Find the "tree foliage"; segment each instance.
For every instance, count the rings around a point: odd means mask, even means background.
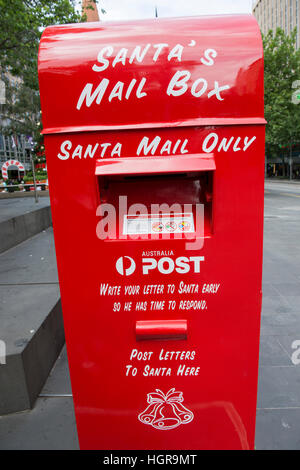
[[[37,90],[34,90],[26,86],[21,79],[12,77],[9,73],[3,74],[2,79],[5,84],[6,103],[0,106],[0,133],[9,135],[14,134],[35,135],[40,117],[40,105],[39,94]]]
[[[56,24],[73,23],[86,20],[75,11],[75,0],[0,0],[0,64],[1,80],[5,83],[6,93],[6,103],[0,105],[0,132],[8,134],[16,133],[33,135],[39,127],[39,116],[40,108],[38,88],[37,62],[39,42],[43,29],[50,25]]]
[[[53,24],[72,23],[80,21],[81,17],[76,12],[74,6],[74,0],[56,0],[52,1],[46,0],[0,0],[0,63],[2,70],[8,67],[12,74],[22,78],[25,85],[31,88],[38,89],[37,72],[37,57],[39,42],[42,32],[45,27]]]
[[[265,117],[268,122],[266,132],[266,152],[268,157],[277,156],[283,153],[283,148],[290,148],[293,143],[300,142],[300,100],[298,106],[292,102],[292,96],[294,91],[293,84],[300,79],[300,51],[296,49],[296,29],[290,36],[286,35],[282,29],[278,28],[275,33],[271,30],[263,37],[265,70]]]

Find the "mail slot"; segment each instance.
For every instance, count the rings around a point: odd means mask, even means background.
[[[171,159],[164,157],[147,159],[142,157],[137,160],[136,158],[120,159],[113,161],[101,160],[96,163],[96,174],[98,178],[99,195],[101,204],[109,204],[118,209],[120,197],[126,198],[126,204],[135,211],[137,204],[140,211],[144,209],[144,218],[141,214],[138,218],[135,213],[124,220],[120,220],[120,210],[117,214],[116,221],[121,222],[122,226],[110,226],[110,230],[107,234],[107,239],[115,239],[117,232],[121,235],[139,235],[135,232],[138,223],[142,234],[149,234],[148,226],[149,220],[156,220],[157,231],[164,223],[167,218],[170,224],[162,229],[161,236],[166,233],[169,237],[173,234],[178,236],[179,224],[185,222],[189,224],[192,217],[194,228],[195,209],[199,203],[205,207],[203,220],[199,222],[198,233],[209,235],[212,230],[212,199],[213,177],[215,166],[214,155],[188,155],[184,157],[175,156]],[[131,221],[130,227],[124,224]],[[161,210],[162,214],[154,214]],[[192,233],[196,234],[196,229]]]
[[[163,19],[128,22],[75,24],[49,27],[43,32],[39,54],[39,76],[43,122],[55,243],[69,364],[80,449],[250,449],[254,447],[261,301],[265,122],[263,96],[263,50],[258,24],[252,15],[221,16]]]
[[[136,321],[136,335],[137,339],[141,340],[160,339],[187,339],[187,320],[147,320],[145,321]]]

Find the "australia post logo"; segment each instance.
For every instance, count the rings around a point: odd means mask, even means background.
[[[117,259],[115,267],[118,273],[123,276],[129,276],[138,271],[147,276],[151,272],[157,271],[162,274],[169,274],[175,272],[182,274],[191,272],[194,273],[200,273],[200,263],[206,259],[202,256],[189,256],[191,257],[182,256],[175,258],[164,256],[159,258],[149,257],[142,257],[141,261],[141,265],[138,265],[132,257],[126,256],[122,256]]]
[[[136,264],[134,260],[130,257],[128,256],[119,257],[116,263],[116,268],[119,274],[127,276],[131,275],[136,269]]]

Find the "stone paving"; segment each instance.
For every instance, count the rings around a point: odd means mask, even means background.
[[[300,449],[300,251],[299,247],[300,229],[300,185],[276,182],[267,182],[265,196],[265,227],[264,252],[263,296],[257,412],[256,437],[256,449]],[[19,414],[0,417],[0,449],[78,449],[78,445],[66,352],[65,347],[51,373],[33,410]]]

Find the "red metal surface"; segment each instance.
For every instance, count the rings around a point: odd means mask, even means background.
[[[54,232],[68,354],[79,440],[82,449],[248,449],[254,447],[261,297],[264,162],[263,75],[262,46],[258,27],[253,16],[187,18],[117,23],[68,25],[47,28],[42,37],[39,58],[39,75]],[[119,204],[120,196],[126,196],[127,204],[187,204],[204,206],[204,237],[201,244],[188,248],[185,239],[167,239],[159,234],[152,239],[133,239],[122,235]],[[104,77],[111,86],[146,78],[145,97],[116,97],[76,109],[78,98],[87,82],[97,86]],[[142,322],[184,319],[188,325],[187,339],[158,339],[137,341],[136,326]],[[107,239],[99,240],[100,202],[116,207],[116,219]],[[191,74],[187,92],[180,96],[170,96],[165,92],[174,74],[183,70]],[[126,59],[124,67],[119,50],[152,44],[152,56],[147,53],[142,61]],[[113,47],[108,69],[98,72],[92,68],[102,47]],[[200,97],[192,96],[190,89],[199,77],[207,81],[207,91]],[[214,95],[208,97],[216,82],[230,87],[221,93],[222,101]],[[153,44],[168,43],[157,60],[153,61]],[[184,46],[181,59],[168,56],[177,44]],[[212,56],[208,49],[217,51],[213,66],[200,59]],[[211,167],[188,166],[205,160],[210,162]],[[158,161],[163,165],[164,174],[159,174]],[[202,241],[195,235],[194,242]]]
[[[263,123],[263,70],[261,66],[262,48],[259,29],[255,19],[249,15],[235,15],[226,17],[221,16],[151,20],[117,23],[95,23],[53,26],[44,31],[40,47],[39,69],[44,132],[61,132],[128,128],[203,125],[242,123]],[[185,93],[177,96],[167,94],[170,82],[176,73],[186,72],[190,74]],[[107,85],[102,98],[96,93],[90,103],[83,102],[78,104],[82,92],[88,85],[91,97],[103,79]],[[136,46],[141,48],[136,51],[140,59],[131,61]],[[136,80],[130,94],[126,96],[131,80]],[[143,87],[137,99],[136,91],[142,80]],[[220,87],[230,87],[216,93]],[[99,54],[106,62],[98,61]],[[191,91],[200,96],[194,97]],[[98,96],[101,101],[97,103]]]
[[[207,171],[216,169],[214,158],[213,154],[204,154],[200,155],[188,155],[184,156],[161,157],[157,158],[155,157],[125,158],[119,158],[115,160],[110,159],[98,160],[96,162],[96,168],[95,175],[102,175],[133,174],[173,173],[184,172]]]

